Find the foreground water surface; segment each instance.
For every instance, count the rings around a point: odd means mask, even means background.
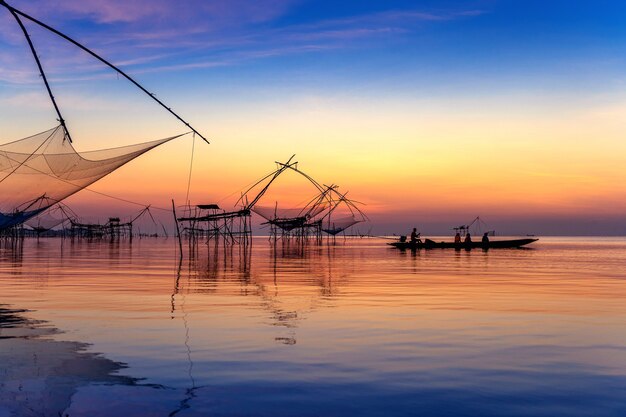
[[[9,416],[357,416],[626,416],[626,240],[614,238],[544,238],[526,250],[438,250],[403,252],[390,248],[380,239],[338,240],[338,245],[271,247],[266,239],[256,238],[250,250],[200,245],[196,254],[178,262],[175,240],[149,239],[115,242],[74,242],[58,239],[26,239],[23,248],[0,247],[0,417]]]

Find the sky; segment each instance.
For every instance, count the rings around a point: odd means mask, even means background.
[[[66,33],[126,71],[210,140],[210,146],[190,134],[155,149],[90,187],[94,190],[155,207],[169,207],[171,198],[184,203],[191,168],[189,199],[192,203],[218,202],[227,209],[247,186],[275,168],[275,161],[284,161],[295,153],[301,169],[324,184],[335,184],[359,202],[372,221],[362,228],[376,234],[407,233],[414,225],[425,234],[444,234],[479,215],[501,234],[626,235],[626,118],[626,4],[615,1],[344,1],[270,0],[266,1],[70,0],[13,0],[10,4]],[[187,128],[123,78],[49,32],[26,23],[78,150],[88,150],[133,144],[186,132]],[[57,120],[20,29],[6,10],[0,10],[0,142],[4,143],[52,128]],[[84,191],[67,200],[77,213],[87,216],[130,215],[141,207]],[[285,178],[263,204],[295,206],[315,191],[297,178]]]

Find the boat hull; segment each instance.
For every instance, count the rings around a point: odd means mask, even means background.
[[[427,239],[423,242],[392,242],[387,244],[396,248],[404,250],[409,249],[413,250],[418,249],[492,249],[513,248],[518,248],[537,241],[539,239],[526,238],[528,239],[499,240],[497,241],[491,241],[487,243],[477,242],[455,244],[454,242],[437,242]]]

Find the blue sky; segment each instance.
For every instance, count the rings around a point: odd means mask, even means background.
[[[613,83],[621,82],[624,67],[626,6],[623,2],[509,1],[346,1],[339,2],[278,0],[262,2],[148,1],[113,1],[105,8],[97,1],[15,1],[14,5],[58,27],[140,77],[150,80],[153,74],[184,73],[190,84],[210,74],[218,85],[223,79],[242,88],[257,87],[257,77],[280,86],[284,76],[297,87],[325,83],[328,88],[360,86],[369,81],[373,91],[391,89],[403,90],[406,84],[442,92],[451,87],[472,90],[477,83],[482,88],[571,88],[610,89]],[[20,38],[12,31],[3,30],[3,40],[19,44]],[[41,37],[34,40],[45,50],[52,40]],[[53,62],[47,67],[60,73],[65,69],[61,63]],[[55,44],[53,51],[61,55],[72,53]],[[27,71],[32,63],[26,62],[17,69]],[[8,23],[7,16],[3,16],[3,27]]]
[[[507,225],[519,219],[520,213],[507,213],[524,199],[534,202],[523,223],[543,230],[556,216],[566,224],[596,212],[604,232],[625,231],[626,189],[620,172],[626,161],[622,156],[626,97],[626,3],[615,1],[320,1],[286,0],[253,1],[87,0],[14,0],[10,3],[58,28],[120,66],[214,141],[211,148],[199,158],[195,178],[204,181],[198,195],[209,195],[211,188],[223,188],[222,196],[266,172],[273,161],[295,153],[316,170],[315,175],[335,175],[332,180],[368,197],[370,206],[387,212],[402,204],[403,219],[423,204],[417,196],[406,204],[402,190],[433,186],[420,197],[443,201],[445,189],[476,196],[476,201],[462,205],[441,222],[460,217],[459,212],[486,215]],[[102,65],[29,23],[29,28],[62,109],[79,148],[131,143],[181,133],[185,128]],[[23,38],[8,12],[0,10],[0,122],[9,140],[51,127],[56,121]],[[228,167],[223,162],[241,156],[241,149],[248,150],[241,176],[224,185],[205,180]],[[483,161],[486,154],[504,175],[491,184],[487,170],[459,180],[457,168]],[[168,153],[171,175],[185,183],[189,158],[187,144]],[[508,183],[524,188],[523,195],[512,195]],[[173,186],[159,192],[168,197],[176,193]],[[137,165],[147,172],[158,169],[141,162]],[[395,194],[383,190],[388,183],[395,183]],[[575,232],[564,225],[550,232]],[[413,162],[425,168],[417,173],[410,170]],[[154,160],[166,159],[156,151]],[[528,162],[518,174],[517,165]],[[443,211],[434,205],[429,213]]]

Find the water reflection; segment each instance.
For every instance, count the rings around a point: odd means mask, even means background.
[[[0,236],[0,265],[11,265],[7,269],[12,273],[16,273],[19,269],[23,258],[24,244],[24,239],[7,238]]]
[[[252,296],[258,298],[262,307],[270,313],[272,325],[294,328],[297,317],[297,312],[291,311],[284,311],[276,301],[279,290],[279,284],[275,269],[272,284],[259,280],[259,271],[252,266],[251,246],[221,246],[217,244],[206,247],[205,253],[200,249],[191,256],[188,263],[188,281],[189,291],[194,293],[227,294],[233,294],[246,297]],[[290,344],[295,344],[295,337],[276,336],[274,340]],[[180,274],[182,267],[181,262],[177,275],[177,284],[174,292],[178,293],[180,289]]]
[[[121,370],[126,368],[126,364],[109,360],[100,354],[87,351],[88,345],[80,342],[56,341],[48,339],[51,335],[58,335],[60,331],[44,322],[25,318],[26,310],[13,309],[0,306],[0,363],[2,367],[0,373],[0,414],[7,413],[14,416],[62,416],[71,407],[73,397],[80,388],[94,384],[139,386],[140,379],[116,374]]]
[[[83,244],[61,250],[51,242],[25,243],[21,263],[0,263],[0,294],[18,305],[36,309],[37,315],[71,332],[72,338],[82,340],[114,362],[129,364],[112,372],[113,377],[131,378],[135,385],[122,382],[86,384],[76,388],[67,412],[72,415],[152,415],[373,416],[528,416],[622,416],[626,405],[626,335],[623,270],[626,266],[626,244],[621,241],[556,241],[529,251],[424,251],[413,253],[386,249],[384,242],[362,240],[333,245],[300,247],[271,245],[256,239],[251,247],[199,245],[181,261],[176,255],[176,241],[138,240],[131,245]],[[130,374],[147,378],[139,383]]]

